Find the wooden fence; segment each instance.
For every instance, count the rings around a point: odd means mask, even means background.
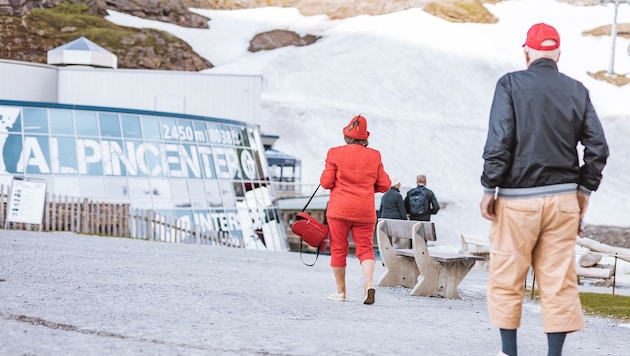
[[[0,228],[4,228],[6,223],[6,229],[37,231],[63,231],[108,236],[125,237],[168,242],[180,242],[200,244],[221,245],[231,247],[244,248],[243,239],[235,237],[224,231],[201,231],[198,226],[188,226],[174,218],[157,214],[151,210],[132,209],[128,203],[116,203],[96,202],[86,198],[80,198],[47,194],[45,203],[42,225],[11,222],[6,221],[11,186],[0,184]]]

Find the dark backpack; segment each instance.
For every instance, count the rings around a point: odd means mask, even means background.
[[[413,215],[425,215],[429,213],[430,209],[428,193],[426,189],[424,187],[418,188],[412,190],[409,194],[409,198],[410,214]]]

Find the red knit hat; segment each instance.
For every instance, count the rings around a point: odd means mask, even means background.
[[[544,23],[539,23],[534,25],[528,30],[527,35],[526,42],[522,45],[536,50],[547,51],[558,49],[560,46],[560,38],[558,33],[555,28],[551,26]],[[547,40],[552,40],[556,43],[549,45],[543,45],[543,42]]]
[[[366,140],[370,134],[367,130],[367,122],[364,116],[360,115],[353,117],[349,124],[343,129],[343,134],[351,138],[359,140]]]

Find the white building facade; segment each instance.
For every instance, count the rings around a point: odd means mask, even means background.
[[[247,248],[278,250],[289,250],[277,206],[258,125],[262,79],[258,76],[234,75],[215,75],[185,72],[111,69],[76,66],[61,67],[4,60],[0,60],[0,74],[5,84],[0,89],[0,183],[8,185],[15,176],[46,179],[48,194],[86,198],[106,202],[126,202],[134,208],[150,209],[160,215],[176,217],[180,223],[205,231],[229,232],[232,237],[242,239]]]

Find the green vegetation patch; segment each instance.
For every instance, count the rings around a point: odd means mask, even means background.
[[[583,308],[587,314],[610,318],[618,319],[623,321],[630,320],[630,297],[618,295],[593,293],[580,293],[580,297]]]
[[[630,321],[630,296],[585,292],[581,292],[580,295],[581,304],[585,314],[601,317],[616,319],[620,321]],[[533,300],[540,303],[540,301],[538,290],[535,290]],[[531,289],[525,289],[525,297],[530,300],[531,297]]]
[[[25,18],[28,31],[35,35],[52,39],[61,44],[69,42],[79,37],[84,36],[113,52],[127,48],[129,44],[152,47],[158,52],[166,48],[165,43],[172,42],[180,42],[177,38],[165,32],[152,30],[141,30],[116,25],[96,15],[90,13],[90,8],[85,4],[69,2],[63,2],[50,9],[32,9]]]
[[[430,3],[423,8],[424,11],[433,15],[441,18],[450,22],[463,23],[494,23],[498,22],[498,19],[488,11],[481,1],[476,0],[472,1],[467,1],[447,3],[437,2]]]

